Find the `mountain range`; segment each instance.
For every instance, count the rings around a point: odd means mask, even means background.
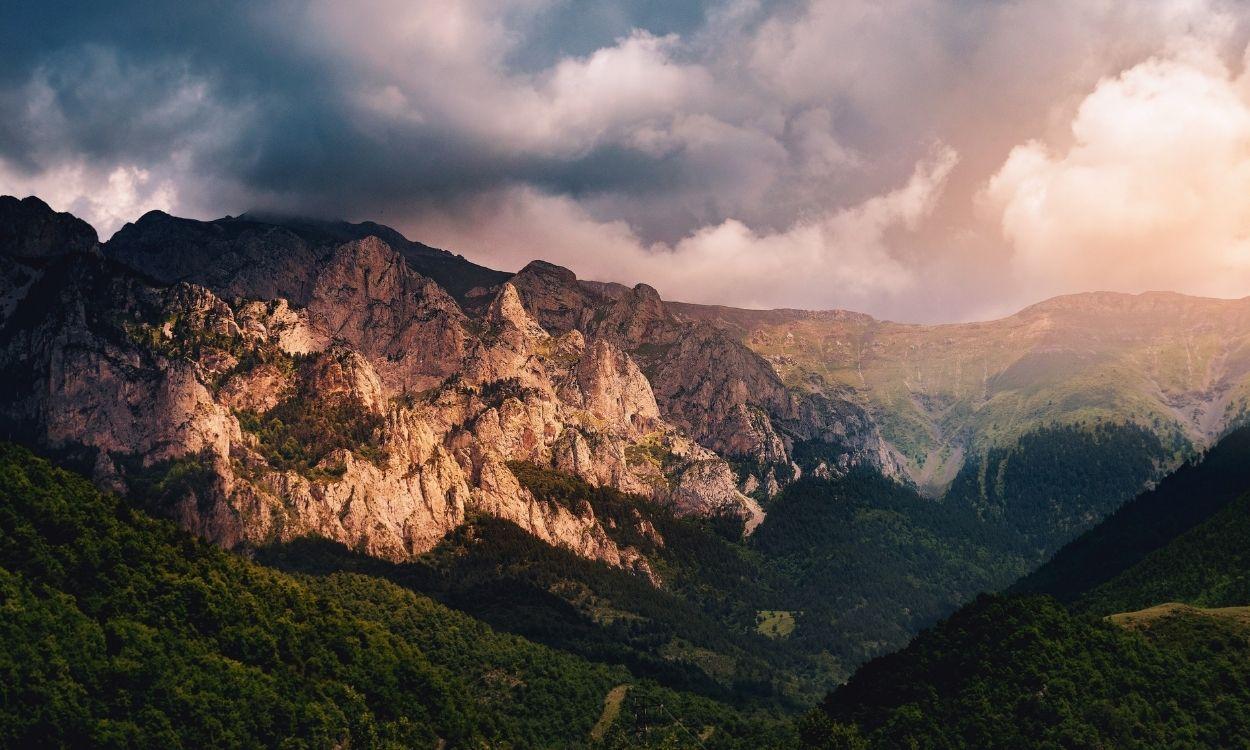
[[[1218,527],[1250,483],[1240,472],[1250,380],[1250,300],[1094,293],[1050,299],[999,321],[929,326],[894,323],[847,311],[748,310],[665,301],[652,287],[579,280],[572,271],[536,259],[517,273],[494,271],[381,226],[251,214],[202,222],[151,211],[101,244],[91,226],[36,199],[0,197],[0,434],[127,500],[75,486],[73,496],[133,525],[94,532],[42,500],[68,479],[14,448],[5,456],[14,485],[5,562],[16,602],[60,590],[87,620],[102,623],[137,603],[121,598],[102,611],[89,604],[109,583],[76,590],[55,572],[71,563],[57,529],[108,548],[110,535],[138,533],[155,545],[190,545],[167,526],[151,533],[149,513],[256,562],[210,553],[193,575],[311,587],[299,597],[417,597],[429,627],[484,627],[522,638],[529,660],[563,659],[596,693],[617,686],[686,708],[708,727],[736,727],[704,736],[674,715],[658,722],[641,703],[630,710],[638,739],[653,722],[672,742],[751,747],[799,741],[950,746],[1010,743],[1012,738],[954,725],[940,731],[907,713],[970,710],[887,686],[902,678],[920,690],[956,666],[932,666],[961,648],[980,654],[1007,623],[1047,622],[1069,634],[1123,632],[1097,618],[1175,600],[1200,608],[1239,605],[1240,573],[1180,580],[1169,561],[1195,559],[1236,542],[1192,537]],[[571,735],[471,712],[424,735],[386,721],[401,693],[365,696],[372,729],[329,720],[335,738],[381,733],[397,742],[568,746]],[[213,637],[195,647],[252,665],[256,644]],[[20,538],[50,544],[47,565],[22,568]],[[325,592],[354,573],[382,592]],[[534,676],[491,666],[505,693]],[[783,721],[834,690],[799,730]],[[944,682],[936,694],[972,701],[976,690]],[[477,688],[460,684],[439,700],[458,705]],[[1010,668],[992,687],[1021,692]],[[142,600],[144,617],[160,617],[160,599]],[[973,600],[1023,577],[1006,596]],[[565,729],[587,737],[584,711]],[[324,679],[357,685],[335,666]],[[232,727],[243,745],[259,728]],[[1151,659],[1181,659],[1169,646]],[[167,555],[144,564],[178,567]]]

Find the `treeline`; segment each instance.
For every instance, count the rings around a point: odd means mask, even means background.
[[[571,747],[587,745],[611,688],[631,684],[626,710],[602,733],[607,746],[780,747],[790,738],[784,723],[748,717],[705,699],[682,695],[633,678],[624,668],[596,665],[493,630],[473,619],[383,580],[343,572],[319,577],[286,574],[225,553],[143,513],[19,448],[0,444],[0,657],[0,747]]]
[[[1020,591],[1055,591],[1069,603],[1037,595],[983,596],[920,636],[902,651],[868,662],[803,723],[804,742],[813,747],[1003,747],[1036,748],[1093,747],[1139,748],[1250,747],[1250,576],[1250,474],[1250,431],[1243,429],[1228,435],[1201,460],[1187,465],[1060,552],[1053,561],[1015,588]]]
[[[1049,597],[982,597],[899,652],[865,664],[848,683],[831,694],[822,711],[805,722],[804,739],[810,747],[939,748],[995,747],[1012,748],[1134,748],[1245,747],[1250,733],[1250,632],[1244,624],[1223,618],[1182,613],[1164,617],[1147,628],[1131,631],[1091,615],[1073,614]]]

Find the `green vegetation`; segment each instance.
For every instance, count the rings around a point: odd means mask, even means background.
[[[1175,601],[1201,607],[1228,607],[1250,603],[1250,495],[1242,495],[1206,520],[1145,557],[1139,562],[1111,580],[1093,589],[1077,600],[1077,607],[1104,614],[1141,609],[1163,602]]]
[[[1130,568],[1151,553],[1207,519],[1250,488],[1250,427],[1234,430],[1200,458],[1182,466],[1151,490],[1143,493],[1058,552],[1050,561],[1015,585],[1012,590],[1021,593],[1047,593],[1064,602],[1072,601]]]
[[[779,606],[759,608],[796,610],[794,631],[787,640],[788,646],[820,657],[839,678],[845,678],[860,662],[904,644],[914,633],[946,615],[979,592],[1005,585],[1026,569],[1027,560],[1010,549],[1012,538],[999,527],[981,521],[969,508],[928,499],[869,470],[856,469],[843,478],[828,480],[805,477],[789,487],[770,506],[768,516],[748,542],[766,558],[782,587]]]
[[[116,456],[115,460],[122,467],[133,499],[146,509],[161,511],[166,510],[173,504],[188,498],[206,499],[211,487],[220,480],[213,467],[211,453],[192,454],[144,466],[138,458],[133,456]]]
[[[368,409],[354,396],[325,399],[307,395],[288,398],[262,414],[249,411],[237,411],[240,426],[257,437],[260,451],[272,467],[281,470],[294,470],[309,476],[332,478],[342,474],[342,466],[322,466],[322,461],[336,450],[345,449],[365,459],[379,463],[385,460],[387,453],[380,447],[385,421],[382,416]]]
[[[800,730],[805,743],[814,747],[1008,747],[1031,748],[1090,747],[1246,747],[1250,730],[1250,496],[1250,443],[1246,429],[1230,434],[1201,461],[1185,467],[1056,555],[1052,563],[1016,588],[1057,591],[1070,605],[1042,596],[983,596],[920,636],[902,651],[870,661],[826,699],[821,711],[806,718]]]
[[[505,378],[485,383],[475,389],[470,387],[462,386],[464,392],[475,392],[489,407],[498,407],[505,401],[511,398],[523,400],[531,393],[531,389],[523,386],[517,378]]]
[[[613,687],[629,684],[629,691],[602,747],[699,747],[689,727],[716,727],[705,747],[777,747],[788,743],[788,728],[774,721],[747,718],[711,701],[666,690],[631,677],[623,668],[597,665],[504,634],[385,581],[347,573],[313,577],[278,572],[215,549],[15,447],[3,445],[0,452],[0,747],[576,747],[586,743]]]
[[[411,563],[395,564],[371,558],[326,541],[307,539],[256,551],[258,560],[287,570],[321,574],[347,570],[385,579],[424,594],[500,629],[601,663],[625,665],[636,679],[651,679],[669,687],[742,705],[797,710],[813,703],[830,683],[801,678],[802,660],[754,631],[754,610],[737,595],[733,581],[743,579],[752,568],[736,561],[739,551],[711,532],[687,527],[683,557],[653,558],[663,582],[658,588],[641,575],[584,559],[565,549],[551,547],[509,522],[483,516],[455,530],[432,551]],[[741,595],[753,601],[765,594],[747,579]],[[666,536],[666,548],[674,547],[681,534]]]
[[[640,442],[627,446],[625,450],[625,457],[630,464],[639,465],[650,463],[662,472],[669,472],[676,462],[676,458],[669,447],[663,444],[660,433],[654,433],[644,437]]]
[[[757,633],[773,638],[786,638],[794,631],[795,623],[794,613],[790,611],[776,610],[763,610],[758,613]]]
[[[530,464],[512,463],[510,468],[538,498],[599,519],[615,542],[644,554],[661,585],[655,587],[642,575],[591,562],[541,542],[510,523],[490,518],[474,518],[417,561],[401,565],[374,560],[326,542],[305,540],[257,552],[261,560],[287,569],[318,573],[347,569],[389,579],[505,630],[600,662],[626,665],[634,675],[737,704],[794,710],[810,704],[862,661],[905,643],[912,633],[946,615],[981,590],[1005,584],[1019,573],[1026,561],[1003,552],[1000,541],[972,511],[933,502],[866,469],[835,480],[803,479],[776,499],[764,524],[746,541],[725,533],[716,519],[684,519],[647,500]]]
[[[1018,748],[1107,747],[1123,748],[1242,747],[1250,733],[1250,630],[1236,620],[1178,612],[1158,619],[1148,628],[1128,630],[1094,616],[1072,614],[1049,597],[1007,598],[984,596],[897,653],[870,662],[825,702],[826,720],[815,716],[803,727],[809,745],[830,747],[828,737],[850,725],[874,748],[1014,747]]]
[[[955,479],[946,496],[946,503],[969,506],[989,522],[1000,522],[1020,537],[1018,550],[1042,559],[1140,492],[1147,482],[1156,479],[1173,454],[1152,432],[1131,424],[1098,424],[1042,428],[1024,435],[1010,447],[990,450],[981,460],[970,460]]]
[[[218,351],[238,356],[250,349],[238,333],[227,333],[214,329],[212,320],[199,320],[174,313],[155,323],[122,321],[123,328],[133,342],[167,358],[197,361],[208,351]]]

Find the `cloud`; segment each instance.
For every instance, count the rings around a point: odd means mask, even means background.
[[[1134,291],[1166,289],[1221,296],[1241,296],[1250,293],[1250,118],[1250,81],[1233,76],[1222,61],[1199,50],[1172,57],[1151,59],[1100,83],[1082,102],[1071,124],[1071,145],[1059,149],[1036,140],[1017,147],[987,185],[983,200],[1000,218],[1003,233],[1011,243],[1013,267],[1030,285],[1044,293],[1094,288]]]
[[[464,214],[424,217],[420,220],[434,242],[459,247],[474,255],[493,257],[514,270],[537,257],[575,266],[583,277],[632,284],[643,278],[670,299],[751,307],[820,307],[833,298],[850,305],[908,293],[920,282],[916,270],[895,254],[889,239],[891,233],[912,231],[932,210],[958,157],[950,148],[940,147],[918,165],[903,186],[848,207],[800,221],[781,231],[760,234],[734,218],[702,227],[673,244],[645,244],[624,221],[597,222],[570,199],[518,188],[488,199]]]
[[[178,204],[177,188],[172,180],[155,177],[147,170],[134,165],[122,165],[106,170],[95,168],[83,161],[65,162],[33,174],[24,174],[0,159],[0,194],[20,196],[36,195],[56,209],[73,213],[95,227],[101,238],[106,239],[124,224],[153,209],[172,211]]]
[[[59,210],[70,211],[93,224],[103,239],[148,210],[198,212],[198,199],[215,184],[212,172],[203,165],[224,155],[228,163],[237,147],[236,134],[246,130],[251,111],[248,107],[225,108],[215,98],[213,81],[190,70],[186,64],[174,60],[155,65],[136,64],[108,48],[91,45],[59,53],[36,67],[15,94],[20,105],[9,110],[8,122],[16,127],[21,146],[6,154],[0,149],[0,194],[37,195]]]
[[[977,196],[1016,146],[1038,140],[1042,166],[1065,163],[1079,106],[1095,87],[1150,59],[1176,60],[1194,46],[1210,50],[1214,64],[1232,65],[1246,45],[1250,7],[1228,0],[1154,0],[1145,3],[951,0],[684,0],[613,3],[608,0],[399,0],[172,3],[120,0],[74,8],[18,2],[0,32],[0,190],[56,192],[58,208],[80,207],[106,236],[126,211],[157,207],[202,218],[254,209],[397,223],[419,239],[443,242],[491,266],[546,253],[536,241],[511,246],[509,228],[523,227],[582,275],[649,281],[710,301],[816,306],[856,305],[893,318],[946,320],[1022,305],[1046,289],[1102,285],[1094,275],[1015,274],[1028,253],[1001,227],[1013,180],[1002,178],[987,217],[974,211]],[[877,237],[867,208],[935,169],[934,142],[959,154],[913,221],[895,213]],[[781,271],[808,256],[844,260],[809,277]],[[475,226],[451,231],[467,215]],[[1012,171],[1028,175],[1023,155]]]

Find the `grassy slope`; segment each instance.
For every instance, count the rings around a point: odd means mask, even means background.
[[[1128,421],[1153,429],[1175,450],[1183,450],[1186,442],[1207,440],[1245,411],[1250,386],[1250,303],[1166,294],[1127,295],[1091,294],[1056,298],[997,321],[937,326],[901,325],[850,313],[757,312],[678,306],[685,314],[719,320],[738,332],[749,346],[773,362],[786,381],[799,390],[853,388],[881,425],[884,436],[913,462],[914,477],[932,478],[937,486],[953,475],[964,455],[976,456],[993,447],[1007,445],[1029,431],[1044,425]]]
[[[1250,626],[1250,606],[1221,607],[1217,608],[1201,608],[1175,602],[1168,602],[1140,610],[1109,615],[1107,619],[1118,626],[1130,629],[1149,629],[1174,617],[1207,617],[1221,619],[1244,626]]]
[[[636,681],[623,668],[601,666],[494,631],[479,622],[384,581],[347,573],[314,578],[281,573],[217,550],[94,489],[89,483],[11,446],[0,446],[0,661],[0,746],[331,747],[431,747],[444,740],[452,746],[570,747],[585,743],[612,687],[632,684],[630,699],[604,740],[607,746],[672,741],[686,746],[687,726],[715,725],[719,745],[754,747],[784,740],[784,728],[748,720],[721,705]],[[644,712],[660,702],[673,717],[660,721]]]

